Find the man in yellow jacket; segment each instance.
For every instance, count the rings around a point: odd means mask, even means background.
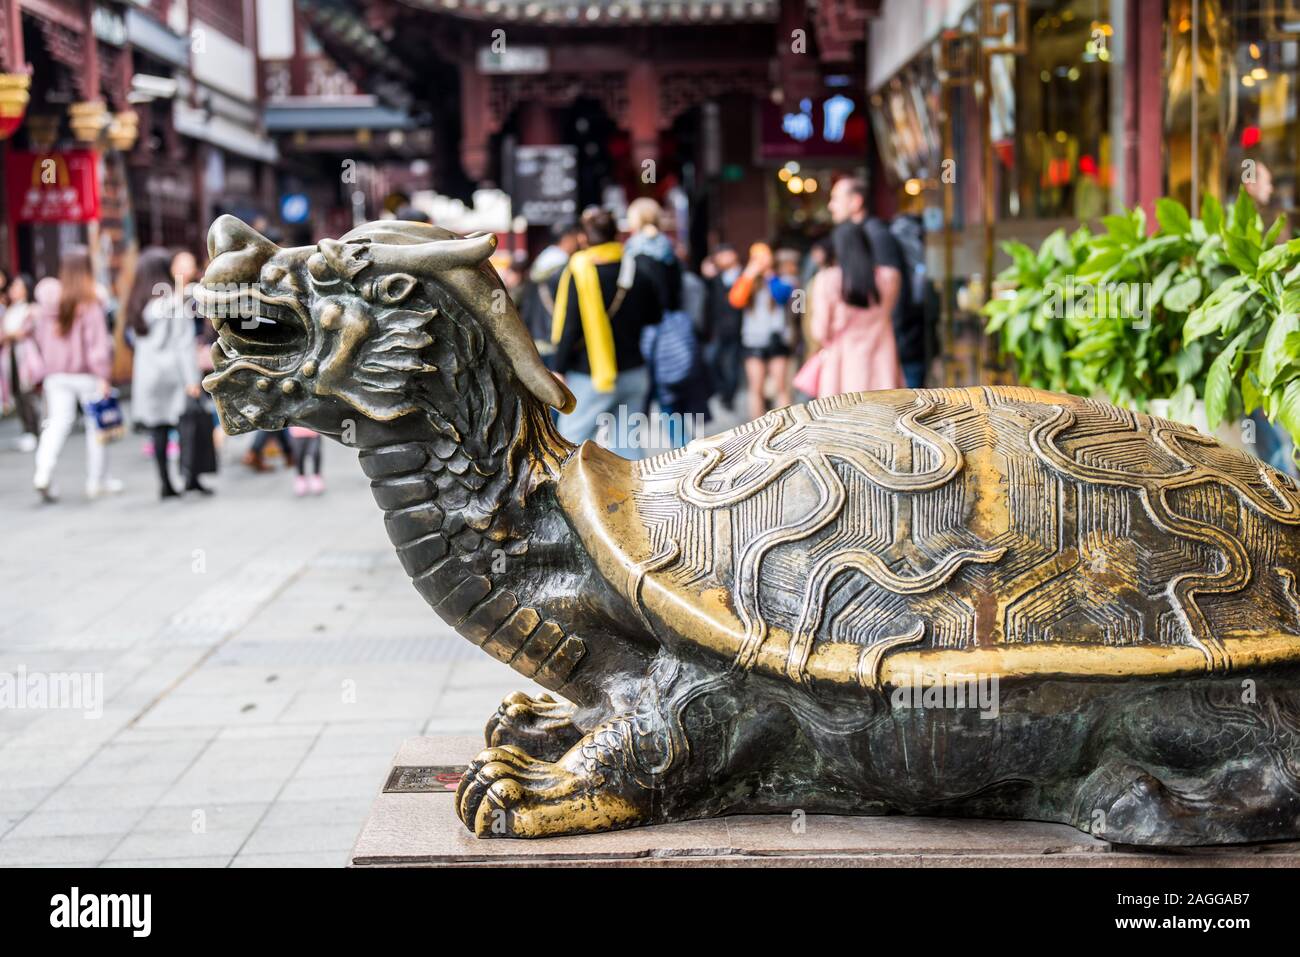
[[[558,429],[568,439],[576,444],[594,438],[602,422],[612,426],[607,444],[616,453],[632,459],[644,457],[631,416],[645,411],[651,381],[639,346],[643,329],[660,321],[662,310],[645,270],[637,271],[634,257],[624,257],[613,215],[604,209],[590,208],[582,214],[581,225],[588,246],[573,255],[555,283],[552,337],[555,350],[550,367],[563,378],[577,401],[573,412],[559,419]]]

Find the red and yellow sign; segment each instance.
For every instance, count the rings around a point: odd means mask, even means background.
[[[69,150],[45,153],[15,151],[8,153],[6,179],[8,206],[16,223],[84,223],[98,220],[100,215],[98,156],[93,150]]]

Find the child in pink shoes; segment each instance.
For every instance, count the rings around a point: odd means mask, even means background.
[[[300,497],[310,494],[317,495],[324,493],[325,486],[321,472],[321,452],[322,442],[319,433],[301,426],[292,426],[289,430],[298,472],[294,482],[294,494]],[[308,473],[309,461],[311,471]]]

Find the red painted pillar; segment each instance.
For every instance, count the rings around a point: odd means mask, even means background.
[[[486,177],[490,159],[488,142],[490,134],[489,123],[488,78],[482,75],[473,65],[462,60],[461,67],[461,103],[462,131],[460,148],[462,165],[465,173],[471,180],[480,181]]]
[[[1165,85],[1163,73],[1164,0],[1129,0],[1127,59],[1128,67],[1125,78],[1125,139],[1123,159],[1126,172],[1125,200],[1128,205],[1140,204],[1144,208],[1149,223],[1154,223],[1155,202],[1164,192],[1165,168],[1164,132],[1164,101]]]
[[[644,59],[638,59],[630,67],[627,74],[629,112],[629,129],[635,178],[636,183],[645,185],[645,192],[654,192],[653,183],[646,184],[642,173],[647,161],[657,164],[659,158],[660,92],[658,71],[653,63]]]
[[[23,42],[21,12],[19,0],[0,0],[0,10],[4,23],[4,43],[0,51],[0,66],[5,72],[20,73],[26,70],[25,52]]]

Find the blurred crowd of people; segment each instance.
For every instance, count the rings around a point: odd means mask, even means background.
[[[576,443],[600,436],[616,453],[640,459],[647,449],[634,432],[619,427],[601,434],[601,423],[623,423],[630,412],[651,416],[653,407],[666,419],[668,446],[679,446],[690,438],[688,423],[709,415],[711,397],[731,412],[744,385],[743,412],[751,419],[797,400],[865,390],[923,386],[929,335],[938,308],[925,270],[923,236],[919,219],[902,215],[891,223],[870,215],[865,182],[847,177],[836,182],[828,200],[834,228],[806,252],[754,242],[742,257],[733,245],[718,245],[692,270],[684,247],[663,233],[662,210],[652,199],[636,199],[627,209],[628,236],[621,242],[613,213],[595,206],[584,211],[578,223],[555,226],[551,242],[528,267],[512,263],[503,277],[547,365],[566,382],[578,403],[572,413],[557,420],[562,435]]]
[[[86,454],[85,495],[92,499],[122,491],[123,483],[110,473],[110,446],[125,433],[126,412],[157,470],[160,499],[175,499],[187,493],[205,497],[213,493],[201,478],[217,471],[221,434],[213,408],[201,388],[201,377],[212,369],[211,349],[216,333],[197,313],[193,293],[202,271],[193,252],[151,248],[143,250],[134,262],[129,290],[120,302],[95,277],[90,251],[76,244],[62,250],[57,276],[0,275],[0,413],[14,412],[21,428],[15,450],[34,455],[32,486],[45,503],[59,500],[56,477],[60,455],[80,416],[84,426]],[[322,493],[319,436],[300,428],[297,433],[259,434],[244,461],[256,471],[264,471],[263,447],[268,438],[281,439],[286,465],[299,468],[293,489],[298,495]],[[116,383],[129,388],[129,401],[120,402]]]
[[[834,184],[828,201],[834,228],[805,252],[754,241],[744,253],[725,243],[709,251],[692,270],[686,249],[667,235],[662,211],[654,199],[637,199],[628,206],[625,238],[612,212],[592,206],[574,223],[555,227],[552,241],[527,268],[517,261],[505,269],[503,279],[548,367],[565,381],[577,401],[573,412],[558,419],[560,433],[575,443],[598,438],[624,457],[642,458],[650,449],[683,445],[710,415],[711,403],[753,418],[798,400],[855,391],[923,386],[932,305],[919,222],[907,216],[888,223],[869,214],[864,182],[845,177]],[[109,443],[123,431],[124,412],[112,383],[129,384],[130,417],[158,471],[160,498],[212,494],[200,477],[216,471],[220,431],[199,383],[211,366],[212,328],[197,316],[192,291],[202,272],[192,252],[145,249],[134,264],[132,286],[120,304],[95,280],[88,249],[74,246],[64,250],[57,277],[0,276],[0,411],[13,411],[22,425],[17,449],[33,454],[33,486],[44,502],[56,501],[55,476],[60,454],[80,415],[86,425],[86,495],[92,499],[122,489],[109,470]],[[299,428],[259,433],[242,461],[254,471],[267,471],[272,442],[280,447],[298,495],[322,493],[320,436]],[[646,430],[627,427],[636,418],[665,426]],[[172,460],[178,460],[181,483],[172,481]]]

